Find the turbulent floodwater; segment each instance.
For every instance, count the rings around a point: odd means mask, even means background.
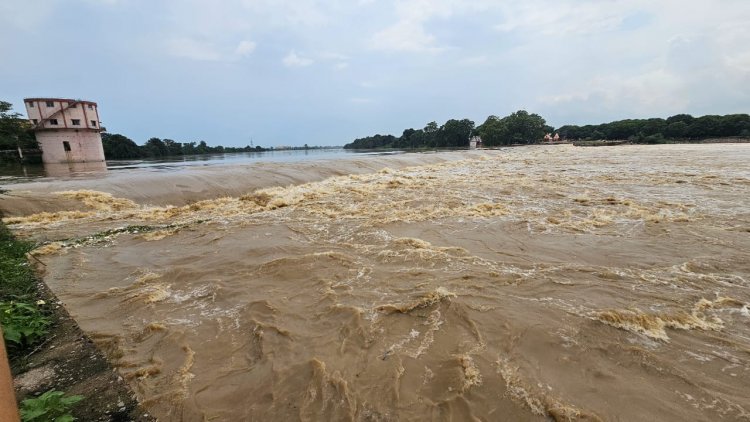
[[[34,253],[46,266],[45,280],[136,391],[147,410],[164,421],[271,420],[675,420],[749,420],[750,411],[750,144],[596,147],[551,146],[455,154],[453,160],[364,174],[342,175],[306,184],[249,190],[243,195],[203,200],[182,206],[150,206],[94,190],[79,190],[47,195],[43,203],[80,204],[74,209],[5,218],[17,233],[47,242]],[[23,193],[2,199],[8,209],[25,209],[12,201],[30,201]]]

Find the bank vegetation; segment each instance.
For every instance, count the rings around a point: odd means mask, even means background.
[[[468,119],[457,120],[451,119],[441,126],[435,122],[431,122],[421,129],[405,129],[400,136],[378,134],[357,139],[343,147],[349,149],[375,149],[384,148],[407,149],[452,147],[457,148],[468,147],[471,137],[479,135],[485,147],[540,143],[547,133],[558,133],[562,140],[573,141],[626,141],[632,143],[655,143],[696,142],[707,139],[723,139],[729,141],[735,138],[750,138],[750,114],[712,115],[694,117],[688,114],[679,114],[668,118],[628,119],[593,125],[565,125],[556,129],[548,125],[540,115],[520,110],[504,117],[490,116],[480,125],[475,127],[474,122]]]

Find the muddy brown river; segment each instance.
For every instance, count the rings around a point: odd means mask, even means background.
[[[67,186],[64,181],[19,185],[0,199],[6,222],[17,234],[43,242],[33,254],[45,264],[44,280],[132,386],[147,410],[162,421],[481,421],[568,420],[685,421],[750,420],[750,144],[717,144],[580,148],[566,145],[288,164],[282,163],[162,176],[106,178]]]

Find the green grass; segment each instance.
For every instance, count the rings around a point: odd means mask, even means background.
[[[0,221],[0,301],[6,301],[14,299],[22,299],[34,296],[36,292],[36,277],[27,259],[26,254],[34,248],[34,244],[30,242],[15,240],[10,231],[5,224]]]
[[[47,335],[48,329],[52,322],[48,314],[44,309],[46,304],[39,298],[37,290],[37,278],[27,258],[26,254],[34,248],[34,243],[16,240],[8,228],[0,220],[0,323],[9,353],[13,355],[20,353],[43,340]]]

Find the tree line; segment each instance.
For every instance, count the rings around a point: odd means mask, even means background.
[[[573,141],[582,140],[625,140],[636,143],[688,142],[711,138],[750,137],[750,114],[712,115],[694,117],[688,114],[679,114],[668,118],[634,119],[621,120],[595,125],[566,125],[556,129],[548,125],[540,115],[520,110],[505,117],[489,116],[482,125],[475,127],[471,120],[449,120],[439,128],[435,122],[428,123],[423,129],[405,129],[400,137],[389,135],[377,135],[356,139],[343,147],[350,149],[396,148],[402,149],[448,147],[468,147],[471,136],[480,136],[485,146],[498,146],[537,143],[542,141],[545,134],[556,132],[564,139]]]
[[[472,136],[480,136],[485,146],[496,146],[523,143],[533,143],[542,138],[544,134],[552,130],[541,116],[520,110],[505,117],[489,116],[485,122],[479,126],[469,119],[456,120],[452,119],[439,127],[435,121],[429,123],[422,129],[406,129],[399,138],[392,135],[376,135],[357,139],[343,147],[347,149],[400,148],[429,148],[452,147],[468,147]]]
[[[670,141],[688,141],[712,138],[743,137],[750,137],[750,115],[746,114],[716,115],[707,115],[699,117],[694,117],[688,114],[680,114],[664,119],[660,118],[642,119],[629,119],[594,125],[577,126],[573,125],[562,126],[557,130],[561,137],[573,140],[627,140],[637,143],[660,143]]]
[[[150,138],[144,145],[138,145],[132,140],[123,135],[119,134],[102,133],[102,141],[106,160],[112,160],[125,159],[156,158],[172,156],[195,155],[222,153],[251,152],[258,152],[267,151],[268,149],[258,146],[253,147],[249,146],[241,147],[208,146],[205,141],[193,142],[178,142],[171,139]]]
[[[434,121],[429,123],[422,129],[408,129],[404,130],[402,136],[398,137],[391,135],[379,135],[357,139],[343,147],[347,149],[399,148],[448,147],[453,147],[468,146],[468,139],[475,129],[474,121],[466,119],[462,120],[448,120],[444,125],[440,126]]]
[[[434,121],[429,123],[422,129],[406,129],[399,138],[392,135],[378,135],[356,139],[343,147],[347,149],[404,148],[468,147],[471,137],[477,135],[482,138],[484,145],[491,146],[507,145],[517,143],[532,143],[543,137],[545,132],[552,129],[541,116],[521,110],[505,117],[489,116],[483,124],[477,127],[474,122],[468,119],[457,120],[453,119],[447,121],[441,127]]]

